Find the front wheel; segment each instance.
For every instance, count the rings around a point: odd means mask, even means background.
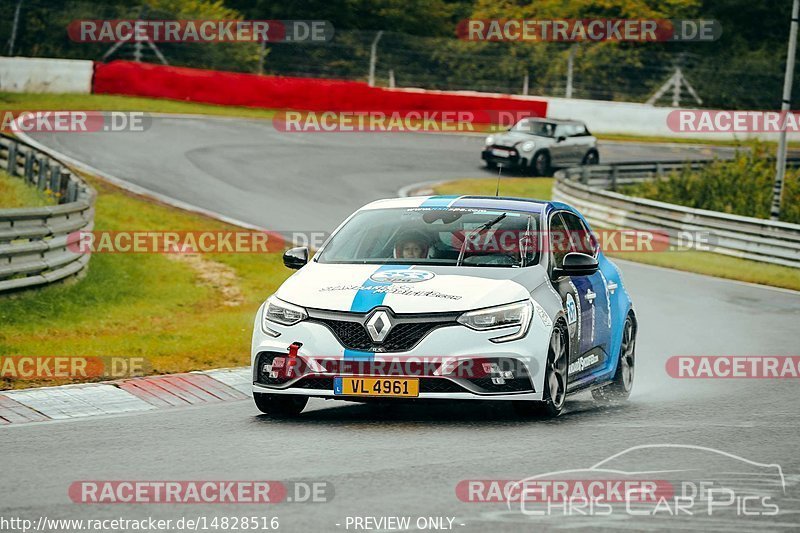
[[[277,417],[293,417],[299,415],[308,403],[308,397],[304,396],[293,395],[258,393],[253,393],[255,403],[258,409],[263,413]]]
[[[604,403],[612,403],[624,401],[628,398],[632,390],[634,374],[635,354],[635,337],[636,333],[632,318],[629,314],[623,327],[623,333],[619,359],[616,371],[614,376],[612,382],[600,388],[592,390],[592,394],[595,400]]]
[[[522,416],[537,416],[547,418],[558,417],[562,412],[565,404],[567,380],[567,335],[563,325],[560,321],[554,328],[549,345],[547,365],[545,372],[543,401],[517,401],[513,404],[516,412]]]

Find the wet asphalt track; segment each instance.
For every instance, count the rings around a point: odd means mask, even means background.
[[[640,317],[636,385],[631,401],[623,407],[597,408],[583,394],[568,403],[568,412],[558,420],[533,422],[514,419],[502,406],[463,405],[384,408],[315,399],[297,421],[275,421],[259,415],[249,401],[112,417],[1,428],[0,439],[3,460],[0,488],[0,516],[81,518],[215,516],[279,516],[283,531],[346,531],[346,516],[412,516],[455,517],[455,531],[533,531],[560,529],[751,531],[757,529],[800,529],[799,397],[797,380],[671,380],[663,366],[670,355],[739,354],[798,355],[800,295],[626,263],[620,264]],[[254,224],[282,230],[329,230],[357,206],[376,198],[394,195],[400,186],[420,181],[485,175],[477,157],[482,141],[477,138],[423,135],[281,134],[262,122],[182,119],[158,119],[146,134],[66,135],[38,140],[109,173],[162,193]],[[530,518],[501,504],[463,504],[454,493],[458,481],[466,479],[518,479],[564,469],[586,468],[633,445],[680,444],[716,448],[754,462],[780,464],[785,476],[786,494],[777,494],[778,516],[742,518],[733,511],[719,511],[710,516],[698,506],[692,516],[632,516],[622,510],[606,517],[562,516]],[[335,486],[335,499],[325,504],[285,503],[261,509],[252,506],[74,505],[66,494],[70,482],[90,479],[225,479],[326,480]],[[678,466],[694,471],[670,475],[677,479],[711,479],[724,473],[744,480],[745,490],[774,485],[774,479],[740,460],[712,455],[698,459],[685,450],[625,454],[616,466],[626,472],[661,471]],[[603,160],[676,159],[712,155],[707,149],[607,143],[600,148]]]

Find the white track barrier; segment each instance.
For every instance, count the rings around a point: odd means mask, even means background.
[[[13,57],[0,57],[0,91],[9,92],[54,93],[77,93],[90,94],[92,89],[93,61],[84,60]]]

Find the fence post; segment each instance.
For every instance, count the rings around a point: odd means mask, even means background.
[[[368,86],[373,87],[375,83],[375,73],[377,57],[377,45],[383,33],[383,30],[377,32],[376,36],[371,45],[370,52],[370,61],[369,65]]]
[[[56,191],[58,193],[60,182],[61,170],[59,165],[52,165],[50,172],[50,179],[49,188],[55,196]]]
[[[33,183],[33,170],[35,158],[32,148],[25,153],[24,173],[25,181],[29,183]]]
[[[17,143],[12,141],[9,145],[8,150],[7,171],[9,175],[14,176],[16,175],[16,171]]]
[[[69,180],[67,186],[65,202],[73,202],[77,200],[77,186],[75,180]]]
[[[37,188],[40,190],[44,190],[46,188],[47,174],[49,165],[48,160],[44,157],[40,157],[39,160]]]

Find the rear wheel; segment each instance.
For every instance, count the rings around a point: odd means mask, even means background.
[[[254,399],[257,408],[263,413],[278,417],[291,417],[299,415],[305,407],[308,402],[308,397],[295,395],[291,395],[258,393],[253,393]]]
[[[549,174],[551,170],[550,165],[550,155],[545,151],[540,151],[535,154],[530,165],[530,171],[533,176],[545,176]]]
[[[592,390],[592,394],[595,400],[605,403],[612,403],[626,400],[629,396],[632,390],[634,375],[635,353],[635,329],[632,317],[629,314],[623,327],[623,333],[619,359],[616,372],[611,383],[600,388]]]
[[[559,322],[554,328],[550,342],[544,382],[544,401],[520,401],[514,402],[514,407],[517,413],[523,416],[536,416],[550,418],[560,415],[563,410],[566,396],[567,374],[567,337],[563,323]]]
[[[486,160],[485,162],[487,170],[488,169],[493,170],[497,168],[497,163],[496,163],[493,161]]]

